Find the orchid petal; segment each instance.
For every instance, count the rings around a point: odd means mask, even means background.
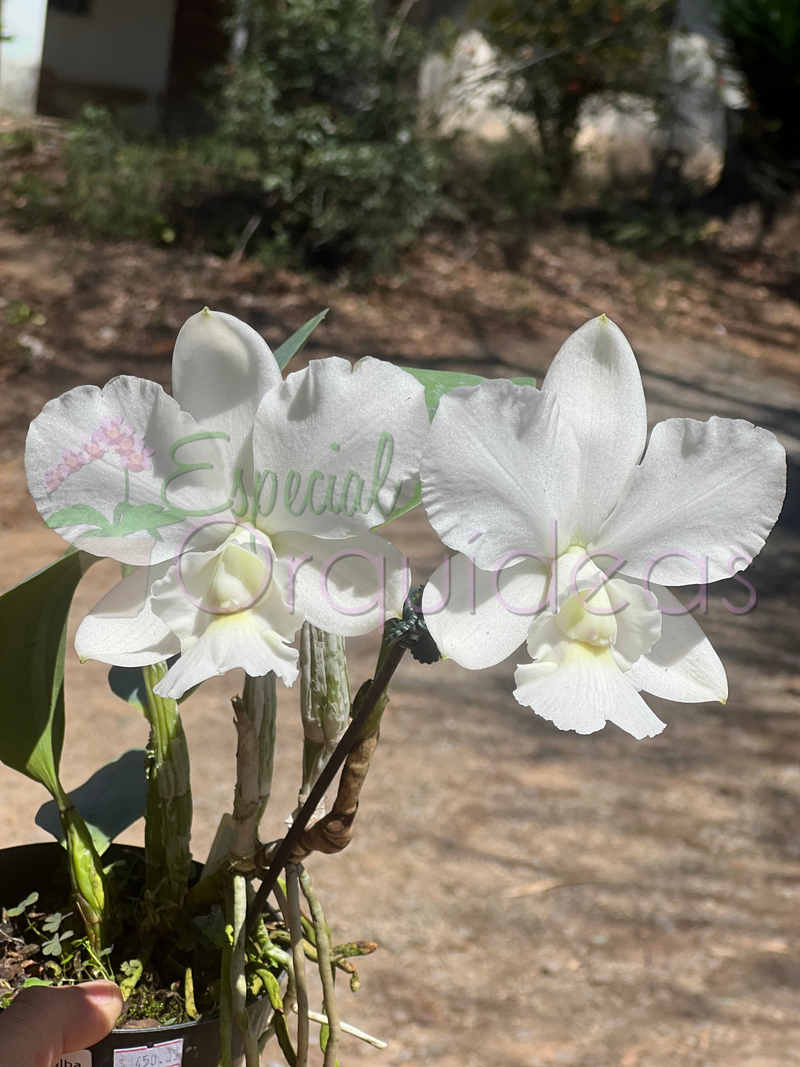
[[[275,555],[265,535],[240,527],[214,550],[185,552],[151,588],[152,609],[180,639],[184,651],[205,632],[214,619],[247,613],[261,603],[263,612],[276,605],[279,621],[269,629],[280,629],[290,641],[303,619],[287,632]]]
[[[665,726],[646,704],[629,680],[616,664],[609,648],[570,642],[561,648],[558,661],[551,659],[518,666],[515,676],[517,687],[514,694],[520,704],[531,707],[536,713],[563,730],[574,730],[580,734],[589,734],[602,729],[606,722],[610,721],[637,739],[654,736],[662,731]]]
[[[287,567],[287,597],[290,608],[295,605],[298,612],[317,627],[340,636],[354,636],[364,634],[383,624],[386,618],[400,616],[410,584],[407,562],[398,549],[373,533],[335,540],[289,531],[273,536],[273,545],[279,561]]]
[[[196,512],[227,503],[230,481],[229,466],[219,440],[196,440],[199,424],[155,383],[127,375],[112,380],[102,389],[83,385],[48,403],[31,425],[26,446],[26,471],[30,490],[45,521],[71,542],[101,555],[140,565],[147,561],[157,563],[174,556],[190,525],[183,512]],[[176,478],[175,455],[189,467]]]
[[[574,546],[551,562],[551,582],[548,592],[548,606],[551,611],[557,610],[569,598],[577,595],[587,601],[607,584],[608,580],[604,572],[581,546]]]
[[[282,594],[281,585],[285,580],[285,571],[263,535],[241,527],[214,551],[186,552],[151,589],[152,610],[180,640],[181,659],[163,679],[156,691],[165,696],[179,697],[196,683],[238,667],[255,676],[274,671],[290,686],[295,679],[297,652],[288,647],[303,621],[302,616],[290,613]]]
[[[713,417],[706,422],[687,419],[670,419],[655,426],[643,463],[633,470],[617,505],[600,530],[590,550],[595,553],[610,550],[625,559],[621,573],[648,580],[651,575],[670,585],[713,582],[730,577],[750,564],[761,549],[780,512],[785,490],[786,466],[784,450],[772,433],[744,421]]]
[[[590,321],[570,336],[556,355],[542,385],[543,394],[558,397],[560,415],[571,425],[580,450],[580,463],[577,492],[577,509],[573,518],[572,541],[583,544],[591,540],[612,509],[628,475],[643,454],[647,430],[646,404],[639,371],[630,345],[620,329],[603,315]]]
[[[636,687],[661,698],[683,702],[719,701],[724,704],[729,694],[725,670],[718,655],[694,618],[668,589],[651,583],[649,588],[657,598],[662,614],[662,628],[661,637],[651,650],[634,664],[627,676]]]
[[[422,604],[426,625],[441,652],[468,669],[481,669],[498,663],[514,652],[525,639],[537,610],[541,610],[547,586],[547,571],[536,559],[527,559],[494,573],[478,570],[466,556],[459,554],[446,561],[431,577],[425,587]]]
[[[288,686],[292,685],[299,673],[297,667],[298,652],[286,644],[280,636],[272,631],[262,629],[261,621],[251,611],[232,615],[215,617],[198,640],[181,656],[155,688],[155,693],[178,700],[187,690],[211,677],[222,675],[235,668],[242,668],[253,678],[273,672]]]
[[[447,546],[474,559],[478,567],[487,571],[506,564],[519,549],[529,549],[546,559],[568,548],[580,458],[572,430],[559,414],[557,401],[535,389],[498,378],[473,387],[459,387],[442,397],[433,422],[421,467],[423,502],[433,527]]]
[[[612,580],[607,583],[606,591],[617,622],[617,634],[613,646],[614,659],[623,671],[627,671],[643,655],[649,653],[662,634],[662,618],[655,595],[649,592],[640,585],[620,580]],[[591,611],[591,600],[588,607]]]
[[[260,478],[258,525],[272,534],[287,531],[298,531],[326,538],[338,538],[364,532],[384,522],[394,509],[410,500],[417,482],[420,456],[429,425],[423,387],[412,376],[383,361],[365,357],[353,367],[346,360],[334,357],[312,361],[306,369],[292,374],[278,387],[265,395],[258,410],[254,440],[254,462]],[[278,489],[270,498],[269,484]]]
[[[112,588],[95,606],[79,626],[75,640],[76,651],[82,660],[92,659],[118,666],[142,666],[164,660],[180,651],[180,642],[160,618],[152,612],[149,600],[150,586],[165,574],[169,564],[165,563],[151,568],[138,568]]]
[[[281,372],[269,347],[261,336],[248,325],[231,315],[206,309],[188,319],[179,332],[174,351],[172,367],[173,394],[183,410],[189,412],[203,427],[227,432],[238,449],[249,437],[259,403],[264,394],[282,381]]]

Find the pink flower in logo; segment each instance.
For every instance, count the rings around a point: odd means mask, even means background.
[[[90,461],[88,456],[84,453],[65,449],[62,452],[62,461],[59,468],[66,476],[79,470]]]
[[[53,467],[46,472],[45,477],[45,487],[48,494],[53,492],[58,489],[64,479],[64,475],[59,468]]]
[[[84,439],[82,443],[82,448],[90,461],[101,458],[107,451],[109,446],[105,436],[102,430],[98,430]]]
[[[155,450],[150,448],[145,448],[142,441],[139,451],[124,452],[120,452],[121,461],[123,466],[133,473],[150,470],[152,469],[152,463],[149,457],[153,455]]]
[[[127,455],[144,452],[144,439],[142,435],[132,432],[122,434],[114,446],[115,451],[123,458]]]
[[[101,419],[101,428],[102,434],[108,447],[115,448],[119,447],[122,441],[125,439],[134,437],[134,432],[132,428],[123,422],[122,415],[113,417],[106,416]]]

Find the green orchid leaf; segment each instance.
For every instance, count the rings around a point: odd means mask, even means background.
[[[108,534],[115,536],[120,536],[145,531],[160,540],[160,536],[157,531],[159,527],[181,522],[186,516],[183,510],[171,508],[166,508],[161,505],[152,503],[139,505],[132,505],[126,502],[122,502],[115,507],[113,528],[109,529]]]
[[[185,517],[185,513],[179,509],[169,508],[156,503],[133,505],[123,501],[117,505],[114,512],[113,521],[109,521],[97,510],[87,505],[75,505],[59,510],[47,520],[47,525],[55,529],[86,524],[97,527],[98,535],[119,537],[144,531],[159,539],[158,529],[162,526],[169,525],[182,521]]]
[[[442,396],[454,389],[461,386],[476,386],[487,380],[480,376],[464,372],[430,370],[405,367],[401,369],[410,374],[425,387],[425,397],[431,421],[435,414]],[[508,380],[515,384],[536,387],[536,379],[529,377],[513,377]]]
[[[395,509],[385,521],[384,523],[379,524],[371,529],[378,530],[384,526],[410,511],[421,504],[422,500],[421,491],[421,483],[418,482],[408,503]]]
[[[284,370],[288,363],[303,347],[313,332],[326,316],[329,310],[326,308],[306,323],[297,331],[274,352],[275,359],[280,369]]]
[[[73,505],[56,512],[46,520],[46,525],[54,529],[87,524],[96,526],[101,533],[111,533],[113,529],[112,523],[94,508],[87,505]]]
[[[0,757],[1,762],[45,786],[53,796],[62,795],[58,774],[64,734],[64,666],[67,620],[74,592],[84,573],[97,559],[87,553],[71,550],[58,561],[46,567],[0,596]]]
[[[98,854],[102,855],[117,836],[143,816],[146,805],[147,784],[145,767],[146,753],[143,749],[133,749],[123,754],[120,758],[97,771],[85,783],[69,793],[69,797],[82,816],[89,829]],[[49,833],[66,847],[66,843],[56,803],[51,801],[41,806],[36,816],[36,824]]]
[[[410,374],[424,386],[426,404],[428,408],[429,418],[432,420],[436,412],[441,397],[452,390],[460,386],[473,386],[481,384],[486,379],[477,375],[459,372],[430,370],[404,367],[403,370]]]
[[[404,370],[411,375],[424,386],[426,403],[430,419],[433,420],[442,396],[459,386],[476,386],[488,379],[464,372],[438,371],[405,367]],[[372,528],[377,530],[417,507],[422,502],[420,482],[418,483],[408,503],[398,508],[382,523]],[[535,386],[536,378],[516,377],[509,379],[513,384]]]

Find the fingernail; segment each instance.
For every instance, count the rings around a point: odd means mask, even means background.
[[[101,980],[94,982],[88,983],[83,987],[90,1000],[99,1006],[104,1006],[121,1000],[121,994],[118,986],[110,982]]]

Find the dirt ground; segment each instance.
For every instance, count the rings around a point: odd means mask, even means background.
[[[349,850],[339,858],[314,857],[309,865],[338,939],[375,939],[381,950],[361,964],[363,991],[341,995],[343,1018],[390,1043],[383,1053],[346,1038],[340,1062],[365,1067],[787,1067],[800,1061],[800,554],[796,467],[800,456],[800,288],[785,259],[641,262],[574,231],[556,227],[533,240],[521,270],[508,273],[489,242],[476,251],[433,236],[408,255],[403,272],[362,296],[281,272],[135,245],[100,245],[47,234],[18,234],[0,227],[0,589],[10,585],[63,552],[63,541],[43,527],[26,495],[21,460],[25,429],[46,399],[80,382],[102,383],[118,372],[142,374],[168,385],[170,349],[182,320],[205,304],[241,315],[277,343],[324,305],[333,309],[306,355],[370,355],[492,374],[542,374],[567,333],[603,310],[629,334],[642,367],[652,421],[675,415],[745,417],[776,432],[790,453],[790,494],[781,522],[749,575],[760,601],[749,615],[727,610],[744,602],[741,586],[713,587],[703,624],[728,668],[732,696],[727,706],[652,703],[669,727],[656,739],[637,742],[610,726],[589,738],[560,732],[512,699],[514,660],[475,675],[449,662],[429,667],[403,663]],[[145,723],[109,693],[102,664],[80,664],[72,653],[67,668],[68,719],[63,778],[69,789],[146,737]],[[196,854],[203,859],[220,813],[230,807],[235,740],[228,700],[241,683],[234,675],[207,683],[184,708],[193,761]],[[299,783],[300,735],[295,692],[282,692],[277,788],[263,836],[278,836]],[[32,816],[45,797],[39,788],[0,766],[0,846],[43,838]],[[394,535],[422,579],[439,563],[443,550],[420,512],[398,522]],[[95,566],[77,593],[76,621],[115,578],[114,564]],[[370,675],[376,641],[352,641],[353,684]],[[124,840],[141,841],[141,823]]]

